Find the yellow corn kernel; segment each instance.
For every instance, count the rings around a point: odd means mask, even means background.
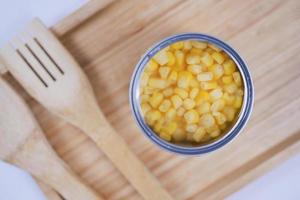
[[[201,49],[205,49],[207,47],[207,43],[198,41],[191,41],[193,47]]]
[[[187,98],[188,96],[188,92],[186,90],[179,88],[175,88],[174,91],[174,93],[178,95],[183,99]]]
[[[171,135],[168,134],[164,132],[161,132],[159,135],[160,137],[166,141],[171,141]]]
[[[212,132],[208,134],[213,138],[214,138],[218,137],[221,133],[222,132],[218,129],[216,130],[215,130]]]
[[[171,98],[171,100],[175,109],[179,108],[183,103],[183,100],[179,97],[181,96],[175,95],[174,94]]]
[[[211,53],[213,54],[211,55],[214,60],[219,64],[222,64],[224,62],[225,58],[222,53],[217,52],[213,52],[215,53]]]
[[[177,116],[181,116],[179,117],[183,116],[186,111],[186,109],[182,107],[179,107],[176,112]]]
[[[162,128],[162,131],[170,135],[172,135],[175,131],[177,129],[177,125],[176,122],[168,122],[166,126]]]
[[[200,118],[200,125],[201,125],[206,128],[209,127],[213,126],[215,124],[215,120],[213,116],[211,114],[207,113],[208,114],[203,114]]]
[[[210,112],[210,106],[211,106],[209,102],[204,102],[202,103],[198,106],[196,110],[197,110],[197,111],[200,115]]]
[[[169,67],[164,66],[159,68],[159,73],[161,77],[161,78],[166,79],[168,76],[171,70],[171,68]]]
[[[202,103],[206,101],[210,101],[209,93],[206,91],[201,90],[198,95],[195,99],[196,105],[200,105]]]
[[[209,81],[213,79],[213,73],[211,72],[202,72],[197,75],[197,80],[200,81]]]
[[[212,112],[216,112],[222,110],[223,109],[225,105],[225,101],[223,99],[219,99],[215,101],[214,101],[211,106],[211,108],[210,108]]]
[[[162,102],[163,98],[163,94],[158,92],[154,93],[150,98],[149,101],[150,105],[154,108],[157,108],[160,103]]]
[[[173,108],[172,108],[167,111],[165,116],[168,121],[172,120],[172,118],[173,120],[176,115],[176,110]]]
[[[151,110],[147,112],[145,116],[146,121],[150,126],[154,125],[154,123],[160,119],[162,117],[160,112],[156,110]]]
[[[190,81],[190,84],[189,82],[190,87],[198,88],[200,85],[198,81],[194,78],[193,77]]]
[[[163,89],[167,87],[168,86],[168,82],[165,80],[157,78],[150,78],[148,82],[148,85],[153,88]]]
[[[214,50],[218,52],[222,51],[221,50],[220,48],[212,44],[208,44],[209,47]]]
[[[212,71],[215,79],[218,79],[222,77],[224,73],[224,70],[222,65],[216,64],[212,66]]]
[[[198,127],[196,124],[190,124],[186,125],[186,126],[185,130],[190,133],[192,133],[196,132],[196,131]]]
[[[193,137],[194,141],[199,142],[200,142],[206,133],[206,131],[204,127],[198,127],[196,131],[193,135]]]
[[[145,103],[148,102],[148,101],[150,97],[149,95],[145,94],[144,94],[140,96],[140,101],[141,103]]]
[[[235,97],[231,95],[226,92],[225,92],[223,96],[224,102],[225,100],[226,105],[232,105],[234,103]]]
[[[176,62],[176,59],[173,53],[168,51],[167,54],[168,60],[168,64],[169,66],[173,66]]]
[[[145,68],[145,72],[151,72],[156,71],[158,67],[158,63],[152,59],[150,59]]]
[[[242,106],[243,98],[240,96],[236,96],[233,104],[233,107],[238,109],[239,108]]]
[[[232,83],[233,79],[232,76],[223,76],[222,78],[222,82],[225,84],[229,84]]]
[[[230,94],[232,94],[236,92],[237,90],[237,85],[235,83],[232,83],[228,84],[224,86],[224,90]]]
[[[203,51],[203,50],[196,48],[192,48],[190,51],[191,54],[198,55],[202,55]]]
[[[185,41],[184,42],[183,41],[184,45],[183,49],[185,50],[189,50],[192,49],[192,45],[190,41]]]
[[[188,54],[186,58],[186,63],[190,65],[195,64],[199,64],[200,62],[200,56],[195,54]]]
[[[142,114],[144,115],[149,111],[151,110],[151,106],[147,103],[142,103],[141,106]]]
[[[232,75],[235,83],[237,84],[235,85],[241,86],[242,83],[240,73],[239,72],[234,72]]]
[[[185,109],[189,110],[195,107],[196,104],[193,99],[187,98],[183,101],[183,105]]]
[[[243,96],[244,93],[242,89],[238,89],[235,93],[236,96]]]
[[[140,85],[142,87],[146,86],[148,83],[149,78],[149,74],[145,73],[144,72],[141,76]]]
[[[201,81],[200,86],[203,90],[209,90],[217,88],[218,86],[217,82],[202,82]]]
[[[184,114],[184,117],[186,121],[188,124],[197,123],[199,122],[199,115],[196,111],[196,110],[193,109],[188,111]]]
[[[208,54],[212,54],[216,51],[212,50],[214,49],[208,48],[204,50],[206,51],[204,52],[210,53]]]
[[[161,119],[157,121],[154,126],[153,129],[156,133],[160,132],[162,128],[164,123],[164,119]]]
[[[209,53],[204,53],[201,58],[201,60],[206,66],[210,66],[214,63],[213,59],[210,55]]]
[[[178,73],[178,77],[177,86],[184,89],[188,88],[189,86],[190,81],[193,77],[193,76],[190,72],[186,71],[181,71]]]
[[[231,75],[234,71],[235,73],[236,67],[236,66],[233,60],[227,60],[223,63],[224,71],[225,75]]]
[[[176,52],[175,50],[176,65],[176,69],[179,70],[183,70],[185,66],[185,55],[182,51],[178,50]]]
[[[164,99],[166,100],[162,100],[164,101],[160,104],[159,109],[161,112],[167,112],[171,106],[171,101],[167,99]]]
[[[183,48],[184,46],[184,42],[183,41],[179,41],[179,42],[174,43],[170,45],[171,47],[172,48],[176,50],[179,50]]]
[[[202,69],[201,65],[197,65],[196,64],[192,65],[188,65],[187,67],[187,70],[196,75],[197,74],[199,74],[202,70],[200,69]]]
[[[176,82],[177,80],[178,73],[176,71],[172,71],[169,76],[168,79],[168,80],[172,82]]]
[[[214,112],[212,113],[215,118],[218,125],[223,125],[226,121],[226,116],[222,113],[218,112]]]
[[[206,142],[212,139],[209,134],[205,134],[201,140],[201,142]]]
[[[150,95],[159,90],[156,88],[145,86],[147,87],[143,88],[143,93],[146,95]]]
[[[213,125],[209,127],[205,127],[206,132],[210,134],[211,133],[214,131],[219,129],[217,125],[215,124],[213,124]]]
[[[183,141],[186,139],[186,135],[185,131],[179,128],[178,127],[172,135],[172,139],[173,137],[174,141],[178,142]]]
[[[222,112],[226,117],[226,119],[230,122],[234,119],[235,115],[235,110],[234,108],[230,106],[226,106],[226,108],[225,106]]]
[[[168,88],[164,90],[162,91],[164,92],[162,92],[165,97],[168,97],[172,95],[174,91],[173,92],[173,88]]]
[[[200,89],[195,87],[193,88],[192,89],[189,94],[189,96],[191,99],[195,99],[197,96],[200,90],[198,90]]]
[[[222,89],[218,88],[213,90],[208,94],[210,95],[210,99],[214,101],[218,99],[222,98],[223,94]]]
[[[168,63],[168,57],[167,53],[165,49],[162,50],[156,53],[153,57],[154,60],[161,65],[164,65]]]

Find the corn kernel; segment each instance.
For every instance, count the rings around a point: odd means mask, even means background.
[[[222,77],[222,81],[224,84],[228,84],[232,82],[233,80],[232,76],[224,76]]]
[[[179,108],[183,103],[183,100],[179,97],[181,96],[175,95],[174,94],[171,98],[171,100],[175,109]]]
[[[202,72],[197,75],[197,80],[200,81],[209,81],[213,79],[213,73],[211,72]]]
[[[164,132],[161,132],[159,135],[160,137],[166,141],[171,141],[171,135],[168,134]]]
[[[216,64],[212,66],[212,71],[215,79],[218,79],[222,77],[224,73],[224,70],[222,65]]]
[[[197,111],[200,115],[203,114],[210,112],[210,106],[211,106],[209,102],[204,102],[202,103],[198,106],[196,110],[197,110]]]
[[[242,106],[242,102],[243,100],[241,96],[236,96],[233,104],[234,108],[240,108]]]
[[[165,97],[168,97],[172,95],[174,91],[173,92],[173,88],[168,88],[164,90],[162,91],[164,92],[162,92]]]
[[[210,55],[209,53],[204,53],[201,58],[201,60],[206,66],[210,66],[214,63],[213,59]]]
[[[186,90],[179,88],[175,88],[174,91],[174,93],[178,95],[183,99],[187,98],[188,96],[188,92]]]
[[[174,122],[168,122],[166,126],[162,128],[162,131],[170,135],[172,135],[175,131],[177,128],[177,124]]]
[[[167,87],[168,85],[167,81],[162,79],[156,78],[150,78],[148,82],[148,85],[153,88],[163,89]]]
[[[176,52],[175,50],[176,65],[176,69],[179,70],[183,70],[185,66],[185,56],[183,52],[179,50],[177,50]]]
[[[195,99],[196,105],[199,105],[204,102],[209,101],[210,101],[209,93],[206,91],[201,90],[198,95]]]
[[[215,118],[218,125],[221,125],[225,123],[226,121],[226,116],[223,114],[219,112],[214,112],[213,115]]]
[[[165,114],[166,119],[170,121],[170,120],[174,119],[174,118],[176,115],[176,110],[173,108],[169,109],[166,113],[166,116]]]
[[[228,84],[224,86],[224,90],[230,94],[232,94],[236,92],[237,90],[237,85],[235,83],[232,83]]]
[[[154,60],[161,65],[164,65],[168,63],[168,57],[167,53],[165,49],[162,50],[156,53],[153,57]]]
[[[190,41],[184,41],[184,45],[183,49],[186,50],[190,50],[192,47],[192,45]]]
[[[179,50],[183,48],[184,46],[184,42],[183,41],[179,41],[179,42],[174,43],[170,45],[171,47],[172,48],[176,50]]]
[[[226,92],[225,92],[223,96],[224,102],[225,100],[226,105],[232,105],[234,103],[235,97],[231,95]]]
[[[235,93],[236,96],[243,96],[244,93],[242,89],[238,89]]]
[[[215,130],[209,134],[212,138],[215,138],[219,136],[221,132],[218,128],[217,130]]]
[[[176,71],[172,71],[169,76],[168,79],[168,80],[172,82],[176,82],[177,81],[178,73]]]
[[[209,134],[205,134],[201,140],[201,142],[206,142],[212,139]]]
[[[156,88],[146,86],[143,90],[143,93],[146,95],[150,95],[158,91],[158,89]]]
[[[199,122],[199,114],[195,111],[197,110],[192,110],[194,109],[187,111],[184,115],[184,117],[186,121],[188,124],[197,123]]]
[[[200,86],[199,82],[194,78],[193,77],[190,81],[189,85],[191,86],[189,87],[193,87],[196,88]]]
[[[155,125],[153,124],[161,118],[161,113],[159,111],[155,110],[151,110],[147,112],[145,116],[145,118],[148,124],[151,125]]]
[[[242,83],[240,73],[238,72],[234,72],[232,76],[233,76],[234,82],[237,84],[235,85],[241,86]]]
[[[196,131],[198,127],[196,124],[188,124],[185,129],[187,132],[192,133],[196,132]]]
[[[157,93],[155,93],[150,97],[149,101],[150,105],[154,108],[157,108],[160,103],[162,102],[163,98],[163,94],[161,93],[155,92]]]
[[[196,47],[194,48],[205,49],[207,47],[207,43],[198,41],[192,41],[191,44],[192,42],[192,46]]]
[[[178,73],[178,77],[177,86],[184,89],[188,88],[189,86],[190,81],[193,77],[191,73],[187,71],[181,71]]]
[[[151,106],[147,103],[142,103],[141,105],[141,109],[144,116],[148,111],[152,110],[151,109]]]
[[[196,64],[192,65],[188,65],[187,67],[187,70],[196,75],[197,74],[199,74],[202,70],[200,69],[202,69],[201,65],[197,65]]]
[[[231,122],[234,118],[235,116],[235,109],[233,107],[228,106],[224,107],[224,108],[222,112],[226,117],[227,120]]]
[[[198,127],[198,128],[194,134],[193,133],[193,138],[196,142],[200,142],[206,133],[206,131],[204,127]]]
[[[210,95],[210,99],[214,100],[212,101],[219,99],[223,96],[223,93],[221,89],[219,88],[213,90],[208,94]]]
[[[171,52],[167,52],[168,62],[168,66],[172,66],[176,63],[176,59],[173,53]]]
[[[222,51],[221,50],[220,48],[212,44],[208,44],[209,47],[214,50],[218,52]]]
[[[159,110],[162,112],[167,112],[171,106],[171,101],[167,99],[163,100],[163,101],[159,107]]]
[[[198,90],[200,89],[195,87],[193,88],[192,89],[189,94],[189,96],[191,99],[195,99],[197,96],[200,90]]]
[[[200,118],[200,125],[201,125],[206,128],[209,127],[213,126],[215,124],[215,120],[213,116],[211,114],[207,113],[208,114],[203,114]]]
[[[206,51],[204,52],[210,53],[208,54],[212,54],[216,51],[212,50],[214,49],[208,48],[204,50]]]
[[[148,83],[149,78],[149,74],[145,73],[144,72],[141,76],[140,85],[142,87],[146,86]]]
[[[211,55],[212,57],[218,64],[222,64],[224,62],[225,58],[222,53],[216,52],[215,52]]]
[[[235,61],[230,60],[226,60],[223,64],[224,70],[225,75],[230,75],[236,70],[236,66],[234,62]]]
[[[217,88],[218,86],[217,82],[202,82],[201,81],[200,86],[203,90],[208,90]]]
[[[161,77],[161,78],[166,79],[168,76],[171,70],[171,68],[169,67],[164,66],[159,68],[159,73]]]
[[[190,51],[191,54],[198,55],[202,55],[203,51],[203,50],[196,48],[192,48]]]
[[[219,129],[217,125],[215,124],[211,125],[213,126],[205,127],[206,132],[210,134],[211,133],[214,131]]]
[[[178,142],[183,141],[186,139],[186,135],[185,131],[179,128],[178,127],[172,135],[172,139],[173,137],[174,141]]]
[[[165,120],[161,119],[157,121],[154,126],[153,129],[155,132],[160,132],[163,126],[164,122],[164,121]]]
[[[179,107],[176,112],[177,116],[181,116],[179,117],[183,116],[186,111],[186,109],[182,107]]]
[[[219,99],[215,101],[214,101],[211,106],[211,110],[212,112],[216,112],[222,110],[223,109],[225,105],[225,101],[223,99]]]
[[[186,58],[186,63],[190,65],[195,64],[199,64],[200,62],[200,56],[195,54],[188,54]]]
[[[147,72],[151,72],[156,71],[158,67],[158,63],[152,59],[150,59],[145,68],[146,73]]]
[[[148,101],[150,97],[149,95],[145,94],[144,94],[140,96],[140,101],[141,103],[145,103],[148,102]]]
[[[183,105],[185,109],[189,110],[195,107],[196,104],[193,99],[187,98],[183,101]]]
[[[187,133],[186,136],[186,140],[190,142],[194,142],[193,134],[191,133]]]

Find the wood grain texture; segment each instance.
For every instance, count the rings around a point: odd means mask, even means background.
[[[133,0],[122,0],[114,2],[65,35],[57,33],[61,40],[86,72],[94,88],[98,102],[109,121],[143,162],[159,179],[167,190],[177,199],[222,199],[284,160],[291,155],[300,151],[296,147],[292,153],[289,147],[299,144],[300,90],[300,59],[298,55],[300,50],[300,2],[296,0],[267,0],[263,1],[253,0],[246,1],[238,0],[210,0],[206,1],[190,0],[147,0],[143,1]],[[189,31],[206,33],[219,37],[234,47],[248,63],[255,84],[255,102],[252,117],[242,134],[230,144],[213,153],[198,157],[184,157],[164,152],[150,142],[143,136],[133,120],[128,101],[128,88],[131,74],[141,55],[154,43],[172,34]],[[142,199],[139,195],[105,157],[101,151],[79,130],[55,117],[30,98],[10,76],[5,76],[23,95],[34,111],[47,135],[48,139],[62,158],[96,190],[108,199]],[[272,163],[272,158],[279,159]]]

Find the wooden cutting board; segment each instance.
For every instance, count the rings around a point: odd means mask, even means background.
[[[96,0],[90,2],[80,10],[53,27],[53,30],[86,72],[95,90],[99,104],[110,122],[138,156],[157,177],[172,195],[178,200],[193,199],[222,199],[271,169],[291,156],[300,152],[300,42],[300,2],[296,0],[251,0],[247,1],[237,0],[134,0],[109,1],[103,9],[100,1]],[[197,157],[185,157],[164,152],[144,137],[133,120],[128,101],[128,90],[130,78],[136,63],[148,47],[167,36],[181,32],[200,32],[217,36],[236,48],[249,65],[255,87],[255,104],[251,119],[243,133],[228,145],[216,152]],[[27,95],[10,75],[5,76],[23,96],[30,105],[46,133],[49,140],[61,157],[100,194],[109,199],[142,199],[139,195],[93,143],[79,130],[55,117]]]

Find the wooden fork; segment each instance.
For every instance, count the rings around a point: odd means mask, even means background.
[[[82,70],[72,57],[51,32],[38,20],[34,20],[25,31],[19,37],[14,39],[0,51],[0,56],[6,64],[8,69],[13,75],[23,86],[28,92],[34,98],[51,111],[84,131],[102,150],[107,156],[144,198],[150,200],[168,200],[173,198],[163,189],[158,181],[149,171],[145,166],[133,153],[124,141],[114,130],[108,122],[100,109],[98,105],[90,84]]]
[[[96,200],[102,200],[94,192],[85,185],[82,182],[56,154],[47,141],[42,131],[30,110],[25,103],[5,81],[0,78],[0,158],[6,161],[16,165],[22,168],[49,185],[57,191],[68,200],[85,200],[89,199]]]

